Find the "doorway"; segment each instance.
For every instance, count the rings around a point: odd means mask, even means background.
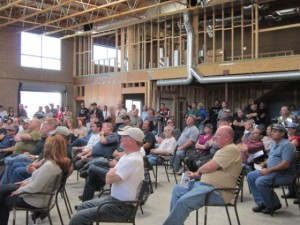
[[[127,110],[127,112],[131,111],[132,107],[133,103],[139,111],[139,116],[141,116],[142,108],[143,110],[144,100],[144,94],[125,94],[123,95],[125,106],[125,107]]]
[[[57,105],[61,106],[62,100],[62,94],[58,92],[46,92],[26,91],[21,91],[20,94],[20,104],[21,102],[24,106],[27,113],[28,117],[31,118],[33,117],[34,113],[38,111],[39,106],[42,106],[43,108],[47,105],[49,106],[50,103],[53,103],[55,107]]]

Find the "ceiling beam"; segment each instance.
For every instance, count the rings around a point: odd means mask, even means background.
[[[17,1],[10,3],[0,8],[0,11],[5,10],[7,8],[13,7],[15,5],[19,3],[23,2],[23,0],[17,0]]]

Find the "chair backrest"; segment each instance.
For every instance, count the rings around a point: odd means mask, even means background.
[[[234,204],[237,204],[238,199],[239,195],[239,194],[241,191],[243,187],[243,185],[245,173],[244,169],[242,169],[240,174],[237,178],[236,185],[236,189],[234,193]]]
[[[138,196],[138,200],[140,201],[140,205],[144,205],[147,200],[149,196],[149,195],[153,193],[153,188],[148,167],[150,164],[148,160],[147,156],[144,156],[144,179],[141,183],[140,190]]]

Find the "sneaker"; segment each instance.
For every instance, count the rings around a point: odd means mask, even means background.
[[[182,175],[183,172],[184,174],[184,169],[182,169],[176,173],[178,174],[176,175]]]
[[[271,212],[276,212],[274,211],[278,210],[282,208],[282,205],[280,204],[278,205],[274,207],[273,206],[273,210],[271,209],[266,208],[262,210],[262,213],[265,214],[271,214]]]
[[[281,195],[281,198],[285,198],[289,199],[292,198],[296,198],[297,197],[295,193],[293,192],[289,192],[285,195]]]
[[[299,203],[298,199],[296,199],[292,202],[295,204],[299,204]]]
[[[266,207],[263,205],[258,205],[252,208],[253,212],[258,213],[263,211]]]
[[[36,218],[35,221],[33,219],[31,214],[28,218],[28,225],[38,225],[42,224],[42,220],[40,218]]]

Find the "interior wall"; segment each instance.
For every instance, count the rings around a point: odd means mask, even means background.
[[[0,104],[7,108],[11,106],[17,109],[18,100],[17,95],[19,82],[24,82],[37,83],[37,85],[40,83],[46,83],[61,84],[67,86],[67,93],[65,103],[72,107],[73,101],[73,77],[72,72],[73,66],[73,55],[72,57],[73,49],[73,41],[70,39],[62,40],[61,49],[61,71],[32,68],[20,66],[21,40],[21,30],[15,27],[0,28],[0,69],[0,95],[1,97]]]

